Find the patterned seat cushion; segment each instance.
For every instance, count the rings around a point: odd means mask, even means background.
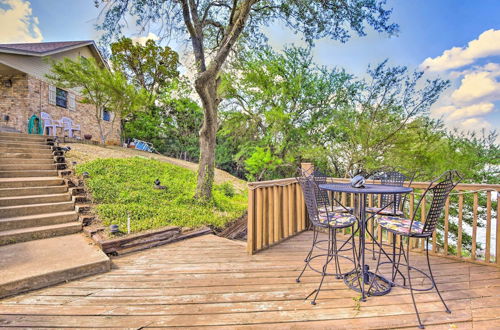
[[[356,221],[356,217],[350,214],[346,213],[328,213],[328,217],[326,213],[324,213],[319,215],[320,222],[324,224],[328,222],[329,226],[334,227],[342,227],[349,226],[355,223]]]
[[[380,215],[376,217],[378,224],[387,229],[403,234],[409,234],[410,230],[409,229],[411,223],[411,219],[400,218],[400,217]],[[419,234],[423,232],[424,224],[419,221],[414,220],[412,224],[412,228],[411,233],[414,234]]]
[[[400,210],[396,210],[396,212],[394,212],[392,208],[387,207],[383,209],[382,208],[374,207],[370,207],[366,208],[366,211],[370,213],[374,213],[383,215],[396,216],[402,216],[405,214]]]
[[[348,207],[345,208],[341,206],[329,206],[327,207],[319,207],[318,209],[319,213],[324,214],[322,213],[327,213],[326,211],[327,209],[328,213],[351,213],[353,209],[354,208]]]

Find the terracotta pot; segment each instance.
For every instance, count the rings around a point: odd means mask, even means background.
[[[92,136],[91,134],[84,134],[84,138],[87,140],[91,140]]]

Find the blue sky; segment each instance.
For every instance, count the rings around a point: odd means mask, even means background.
[[[406,65],[413,69],[425,69],[429,77],[440,77],[452,80],[452,87],[444,93],[432,110],[433,117],[442,117],[448,126],[471,130],[477,130],[483,128],[500,130],[500,1],[494,0],[441,0],[395,1],[389,0],[387,6],[393,8],[392,20],[400,25],[400,33],[396,36],[390,37],[370,31],[366,37],[354,37],[345,44],[330,40],[319,40],[314,50],[315,60],[322,65],[343,67],[350,73],[362,75],[369,64],[376,64],[387,58],[395,65]],[[94,0],[0,0],[0,42],[22,42],[96,39],[100,36],[94,29],[95,20],[100,11],[94,7]],[[301,44],[300,37],[279,25],[265,28],[271,45],[277,49],[292,43]],[[130,32],[135,32],[132,26]]]

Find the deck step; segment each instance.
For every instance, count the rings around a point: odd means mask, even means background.
[[[25,228],[34,227],[47,226],[65,223],[73,222],[75,223],[78,219],[78,214],[74,211],[68,211],[64,212],[57,212],[44,214],[40,214],[25,216],[6,218],[0,218],[0,232],[5,231]]]
[[[64,185],[64,181],[61,177],[54,176],[50,177],[33,177],[11,178],[0,178],[0,188],[4,189],[5,188],[16,188],[35,187],[56,186],[60,185]]]
[[[110,270],[110,260],[104,253],[80,234],[74,234],[63,236],[9,245],[0,247],[0,268],[2,272],[0,279],[0,298],[26,291],[40,288],[83,277],[108,271]]]
[[[0,218],[6,218],[31,215],[48,213],[69,211],[74,209],[74,203],[71,201],[67,202],[49,203],[34,204],[28,205],[12,206],[0,207]]]
[[[57,165],[52,162],[52,164],[24,164],[23,162],[19,162],[16,164],[4,164],[3,161],[0,165],[0,171],[12,171],[21,170],[25,171],[42,170],[55,170],[57,169]]]
[[[70,201],[71,197],[69,193],[63,193],[59,194],[48,194],[38,195],[18,196],[0,197],[0,207],[12,206],[25,205],[62,202]]]
[[[8,188],[0,188],[0,197],[7,197],[26,196],[32,195],[55,194],[61,194],[67,192],[68,190],[67,186],[63,185],[55,185],[57,186],[34,187],[30,187]]]
[[[26,171],[20,170],[16,170],[14,171],[0,171],[0,178],[9,178],[30,177],[51,177],[59,175],[57,170],[32,170]]]
[[[78,222],[73,222],[51,225],[35,227],[24,228],[5,231],[0,232],[0,246],[3,245],[24,242],[28,241],[48,238],[58,236],[73,234],[81,231],[82,225]]]

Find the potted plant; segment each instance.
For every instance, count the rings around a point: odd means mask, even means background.
[[[84,134],[84,139],[87,140],[91,140],[92,136],[91,134]]]

